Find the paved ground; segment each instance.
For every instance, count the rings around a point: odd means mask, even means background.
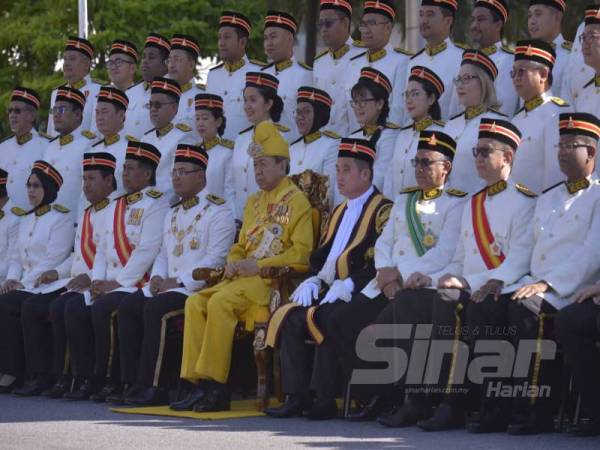
[[[105,405],[48,400],[39,398],[23,399],[2,395],[0,399],[0,449],[26,449],[33,448],[56,449],[139,448],[150,449],[160,448],[245,449],[249,448],[368,449],[378,448],[463,449],[472,448],[493,450],[523,448],[528,450],[557,448],[572,449],[600,449],[600,438],[579,439],[557,434],[527,437],[514,437],[502,434],[482,435],[472,435],[462,431],[456,431],[432,434],[422,432],[418,429],[394,430],[386,429],[375,423],[349,423],[339,420],[323,422],[312,422],[302,419],[277,420],[266,418],[255,418],[219,421],[201,421],[186,419],[151,417],[112,413]]]

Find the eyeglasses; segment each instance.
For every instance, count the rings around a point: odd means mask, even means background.
[[[576,149],[581,148],[586,148],[587,150],[594,149],[594,147],[589,145],[577,143],[573,143],[563,144],[559,143],[558,146],[559,150],[565,151],[568,152],[574,152]]]
[[[479,77],[475,75],[472,75],[466,74],[462,76],[458,76],[453,79],[454,86],[458,86],[462,84],[470,84],[472,80],[477,79],[479,79]]]
[[[108,69],[120,68],[123,64],[135,64],[134,62],[125,60],[123,59],[118,58],[114,60],[109,60],[106,64]]]
[[[374,20],[369,20],[367,21],[360,21],[359,24],[359,29],[362,28],[362,29],[369,28],[369,29],[374,27],[378,25],[384,25],[390,22],[383,22],[385,21],[378,22]]]
[[[512,69],[510,72],[510,77],[513,79],[517,78],[521,78],[526,72],[530,71],[535,70],[534,68],[530,67],[522,67],[518,69]]]
[[[61,115],[68,111],[72,110],[66,106],[53,106],[55,107],[51,108],[51,112],[56,115]]]
[[[404,92],[403,95],[405,99],[417,99],[421,97],[425,94],[423,91],[415,90],[408,91],[408,90]]]
[[[173,169],[171,172],[172,177],[182,177],[188,174],[189,174],[201,171],[203,169],[187,170],[181,168],[179,169]]]
[[[144,105],[144,109],[145,108],[149,110],[154,109],[160,109],[164,106],[169,104],[173,104],[177,102],[155,102],[151,101]]]
[[[499,149],[494,147],[488,146],[490,147],[480,147],[476,146],[472,148],[472,153],[474,158],[478,158],[476,157],[480,156],[483,158],[488,158],[493,152],[501,150]]]
[[[377,99],[373,98],[366,98],[362,99],[356,100],[351,100],[349,103],[352,108],[356,108],[357,107],[361,108],[366,106],[367,103],[373,101],[377,101]]]
[[[312,109],[296,109],[294,112],[294,116],[297,117],[305,117],[309,116],[314,113],[313,112]]]
[[[27,182],[26,185],[27,188],[30,189],[38,189],[42,188],[42,185],[40,183],[36,182]]]
[[[600,38],[600,33],[590,32],[586,33],[583,33],[583,34],[579,36],[579,41],[581,44],[586,43],[591,43],[591,42]]]
[[[325,28],[327,29],[332,27],[335,22],[343,20],[339,18],[336,19],[327,19],[319,20],[317,25],[318,29]]]
[[[446,161],[444,160],[439,159],[435,160],[431,160],[427,158],[414,158],[410,160],[412,165],[415,168],[419,166],[421,167],[428,168],[434,164],[438,163],[442,163]]]

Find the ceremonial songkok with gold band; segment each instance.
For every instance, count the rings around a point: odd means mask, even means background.
[[[111,154],[107,152],[96,152],[92,153],[84,153],[83,158],[83,171],[99,170],[113,174],[116,168],[116,158]]]
[[[327,108],[331,108],[332,104],[332,100],[328,93],[322,90],[316,88],[305,86],[303,86],[298,89],[297,96],[297,102],[302,102],[317,103],[327,107]]]
[[[555,8],[562,12],[565,12],[566,8],[566,2],[563,0],[530,0],[529,3],[529,7],[536,5],[541,5],[550,6]]]
[[[486,54],[481,51],[474,49],[468,49],[463,52],[463,57],[461,65],[470,64],[481,69],[494,81],[498,75],[498,70],[495,64]]]
[[[2,169],[0,169],[0,187],[2,187],[6,186],[7,182],[8,172]]]
[[[113,87],[107,86],[102,86],[99,91],[97,98],[97,102],[105,102],[110,103],[123,110],[127,109],[129,102],[127,95],[119,89]]]
[[[273,27],[278,27],[290,32],[295,35],[297,31],[298,25],[294,17],[291,15],[285,12],[270,10],[267,14],[265,18],[264,28]]]
[[[370,13],[383,15],[387,17],[392,21],[395,19],[396,11],[395,13],[394,2],[391,0],[366,0],[363,5],[363,14],[367,14]]]
[[[458,10],[458,2],[455,0],[422,0],[421,6],[435,6],[447,9],[454,13]]]
[[[359,82],[371,82],[379,86],[383,87],[388,94],[391,94],[392,88],[391,82],[389,80],[386,75],[376,69],[369,67],[363,67],[360,73]]]
[[[47,180],[54,184],[57,190],[62,186],[63,182],[63,178],[59,172],[52,165],[47,162],[42,160],[39,160],[34,162],[32,169],[32,173],[37,175],[39,177],[43,177]]]
[[[165,37],[157,33],[150,33],[147,37],[145,41],[144,47],[152,47],[156,48],[170,52],[171,50],[171,46],[169,42],[168,38]]]
[[[132,42],[124,40],[114,40],[111,45],[109,53],[109,56],[112,56],[114,54],[122,54],[131,57],[137,63],[139,59],[139,55],[136,46]]]
[[[518,41],[514,52],[516,61],[522,60],[535,62],[543,64],[547,66],[551,69],[553,68],[556,61],[556,53],[550,44],[541,40],[535,39],[533,40],[524,40]]]
[[[161,154],[157,148],[152,145],[148,143],[141,142],[135,141],[128,141],[128,145],[126,151],[126,155],[125,159],[135,160],[148,163],[156,169],[160,161]]]
[[[192,145],[188,144],[179,144],[177,147],[174,162],[180,162],[191,163],[199,166],[206,170],[208,163],[209,157],[205,149],[201,146]]]
[[[40,98],[37,92],[31,89],[19,86],[14,88],[12,92],[11,101],[17,101],[26,103],[32,106],[36,109],[39,109],[40,103]]]
[[[195,97],[195,110],[210,109],[208,110],[217,109],[222,111],[224,107],[224,103],[222,97],[212,94],[206,94],[197,94]]]
[[[442,132],[424,130],[420,132],[417,150],[429,150],[438,152],[446,156],[451,160],[453,160],[456,150],[456,143],[452,137]]]
[[[257,72],[247,72],[245,79],[246,80],[245,87],[259,87],[271,89],[276,93],[279,85],[279,81],[276,77],[269,74]]]
[[[200,47],[196,39],[191,36],[182,34],[174,34],[170,41],[171,50],[175,50],[177,49],[186,51],[196,58],[198,58],[200,51]]]
[[[65,47],[65,51],[71,50],[79,52],[91,59],[93,59],[94,53],[94,49],[91,43],[86,39],[81,38],[73,36],[71,36],[67,39]]]
[[[504,23],[508,20],[509,14],[509,8],[507,2],[504,0],[476,0],[474,7],[484,7],[500,15]]]
[[[320,10],[324,10],[331,9],[339,11],[344,13],[350,17],[352,14],[352,7],[349,1],[345,0],[320,0]]]
[[[231,11],[223,11],[220,17],[219,22],[219,28],[224,27],[232,27],[236,28],[241,31],[247,36],[251,33],[251,29],[252,29],[250,20],[244,15],[240,13]]]
[[[432,89],[436,93],[436,97],[439,98],[443,93],[445,89],[444,84],[440,77],[434,72],[428,68],[423,66],[413,66],[411,70],[409,77],[409,81],[419,81],[427,83]]]
[[[376,156],[376,150],[374,145],[370,141],[362,139],[342,138],[338,148],[338,157],[346,157],[353,158],[365,161],[372,165],[374,163]]]
[[[587,5],[585,12],[585,24],[588,25],[596,24],[600,24],[600,5],[592,4],[588,6]]]
[[[590,137],[596,140],[600,140],[600,120],[595,115],[587,113],[574,112],[572,113],[562,113],[559,117],[559,135],[577,135]]]
[[[85,107],[86,102],[86,98],[84,94],[80,91],[76,89],[67,86],[63,86],[57,89],[56,101],[65,101],[69,102],[82,109]]]
[[[493,139],[508,145],[514,150],[516,150],[520,144],[522,135],[519,129],[509,121],[498,119],[482,118],[480,122],[478,138],[480,139],[485,138]]]
[[[161,77],[157,77],[153,79],[151,87],[151,94],[165,94],[170,96],[178,101],[182,94],[180,84],[176,80],[168,78]]]
[[[281,157],[289,159],[289,145],[287,141],[283,139],[277,127],[270,121],[264,121],[257,125],[254,131],[253,141],[248,148],[248,154],[253,158],[257,158],[265,156],[272,157]]]

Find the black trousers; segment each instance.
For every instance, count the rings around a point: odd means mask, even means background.
[[[86,305],[83,294],[70,293],[65,300],[64,313],[64,319],[67,342],[70,353],[71,366],[73,375],[82,378],[90,378],[94,376],[95,353],[94,342],[94,332],[91,319],[91,306]]]
[[[600,352],[596,344],[600,339],[600,305],[595,304],[591,298],[581,303],[574,303],[562,309],[558,314],[556,320],[556,329],[558,338],[562,344],[567,361],[572,371],[576,387],[580,394],[582,417],[600,418]]]
[[[60,291],[46,294],[39,294],[28,297],[22,304],[21,317],[21,322],[23,330],[26,364],[28,373],[32,375],[58,378],[68,371],[68,361],[66,351],[66,337],[64,321],[64,306],[66,301],[72,293],[60,295],[65,289],[61,289]]]
[[[27,292],[19,290],[0,295],[0,372],[22,378],[25,374],[25,363],[23,337],[21,322],[21,311],[23,302],[33,294]]]
[[[546,301],[542,301],[540,316],[537,315],[519,302],[511,300],[510,293],[501,296],[496,303],[491,295],[479,303],[469,302],[467,309],[467,325],[471,333],[472,346],[483,340],[494,340],[499,341],[498,345],[512,344],[516,356],[521,341],[540,342],[549,335],[547,331],[556,312],[555,308]],[[494,409],[513,415],[521,415],[528,414],[535,410],[538,415],[552,416],[553,412],[552,398],[534,395],[513,395],[505,397],[498,394],[498,389],[490,390],[491,385],[500,383],[510,386],[550,386],[550,393],[556,388],[557,375],[560,371],[556,366],[556,362],[543,359],[536,353],[530,359],[526,376],[517,376],[512,372],[503,377],[493,376],[485,378],[481,389],[480,406],[482,413]]]
[[[145,387],[158,387],[166,343],[166,333],[169,320],[175,317],[183,315],[187,295],[177,292],[167,292],[152,298],[145,298],[141,290],[125,297],[121,302],[118,308],[118,326],[121,370],[121,380],[126,384],[136,383]]]

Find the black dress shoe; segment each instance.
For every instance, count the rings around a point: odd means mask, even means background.
[[[204,399],[194,405],[192,410],[195,412],[209,412],[230,411],[230,393],[225,384],[217,383],[213,382]]]
[[[430,414],[429,409],[413,403],[409,401],[407,401],[392,414],[385,414],[378,417],[377,422],[384,426],[396,428],[413,426],[420,420],[424,420],[428,418]]]
[[[467,431],[473,433],[489,433],[506,432],[508,427],[508,419],[506,414],[499,410],[494,409],[488,412],[482,411],[478,416],[469,418],[466,425]]]
[[[16,389],[22,386],[22,380],[16,379],[16,380],[11,383],[11,384],[4,386],[0,386],[0,394],[9,394],[11,393]]]
[[[71,379],[64,377],[57,382],[49,389],[46,390],[41,394],[45,397],[53,399],[63,398],[64,394],[70,390],[71,384]]]
[[[596,436],[600,435],[600,418],[593,419],[587,418],[581,418],[578,423],[569,426],[566,431],[570,435],[580,437]]]
[[[553,432],[554,430],[554,425],[552,417],[538,414],[532,412],[527,415],[517,415],[510,423],[507,430],[508,434],[515,435],[529,435]]]
[[[311,404],[307,395],[296,394],[292,394],[287,397],[285,402],[282,406],[275,408],[268,408],[264,411],[266,415],[276,418],[288,418],[302,415],[304,411],[308,409]]]
[[[106,402],[115,405],[126,405],[126,397],[133,397],[143,390],[141,386],[133,384],[110,395],[106,397]]]
[[[350,421],[368,421],[375,420],[377,417],[385,412],[391,411],[393,405],[390,400],[381,396],[374,396],[369,403],[359,410],[350,413],[344,418]]]
[[[337,405],[334,399],[317,399],[313,404],[307,414],[307,418],[310,420],[326,420],[333,419],[338,417],[338,410]]]
[[[40,379],[36,379],[22,387],[14,389],[12,393],[17,396],[22,397],[37,396],[41,394],[53,384],[45,380]]]
[[[97,392],[98,390],[95,383],[89,379],[84,379],[81,383],[77,389],[71,392],[65,392],[63,398],[74,401],[80,401],[89,400],[91,396]]]
[[[419,421],[416,425],[424,431],[442,431],[460,428],[463,428],[465,422],[464,417],[464,412],[451,405],[450,403],[442,402],[436,409],[434,415],[428,419]]]
[[[125,402],[127,405],[138,406],[156,406],[168,404],[168,396],[167,392],[163,390],[156,387],[144,388],[140,387],[139,391],[134,395],[125,395]]]
[[[100,403],[106,402],[108,397],[116,395],[120,393],[122,389],[120,385],[109,383],[104,386],[104,387],[94,394],[90,395],[90,400]]]
[[[177,411],[192,411],[194,406],[202,400],[206,395],[206,387],[205,383],[201,383],[194,387],[187,397],[182,400],[175,402],[170,404],[170,409]]]

